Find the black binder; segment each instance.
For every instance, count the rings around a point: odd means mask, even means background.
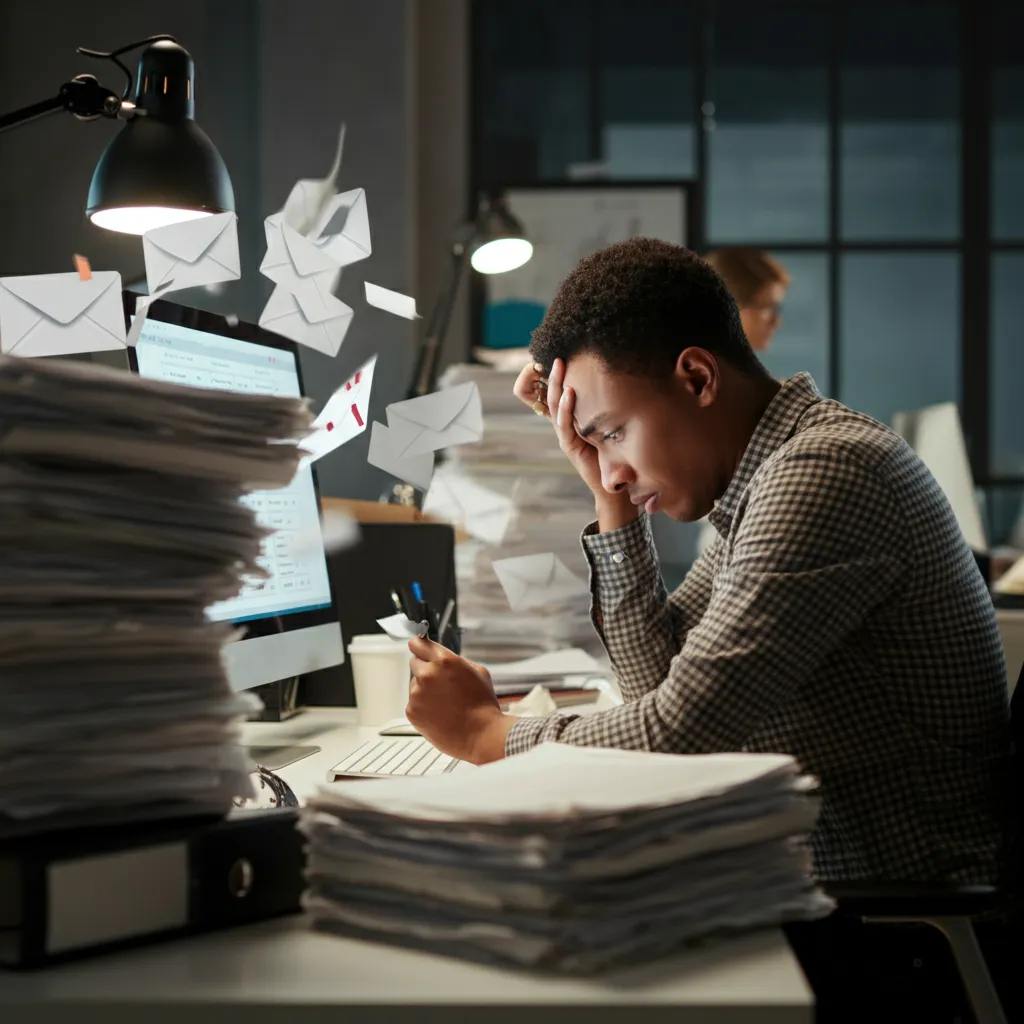
[[[219,821],[193,819],[47,833],[0,846],[0,966],[26,969],[167,938],[229,927],[298,911],[304,883],[305,839],[296,829],[297,810],[241,810]]]

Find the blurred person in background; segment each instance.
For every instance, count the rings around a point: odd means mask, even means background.
[[[759,354],[769,348],[773,336],[781,323],[782,306],[790,283],[789,274],[778,261],[763,251],[747,248],[732,247],[718,249],[708,254],[705,258],[723,280],[739,308],[742,326],[752,349]]]
[[[704,257],[722,279],[739,308],[742,326],[751,347],[757,354],[767,351],[782,320],[782,307],[791,279],[782,264],[767,253],[757,249],[741,247],[725,247],[713,251]],[[710,547],[718,534],[706,518],[701,521],[697,544],[698,556]]]

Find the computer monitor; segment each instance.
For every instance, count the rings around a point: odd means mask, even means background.
[[[948,500],[967,543],[977,553],[985,553],[988,549],[988,540],[977,498],[957,405],[951,402],[939,404],[908,412],[899,412],[894,416],[893,427],[914,449],[935,478]]]
[[[244,631],[241,638],[226,646],[224,659],[229,682],[234,690],[249,689],[269,683],[290,682],[300,675],[343,664],[344,649],[320,527],[320,504],[315,472],[307,465],[282,489],[249,493],[241,500],[255,510],[257,521],[276,531],[264,543],[260,561],[270,574],[266,580],[247,583],[236,597],[216,603],[206,611],[211,620],[235,622]],[[150,307],[136,346],[128,350],[130,368],[140,376],[193,386],[292,397],[303,396],[300,366],[295,344],[246,323],[229,324],[224,317],[159,300]],[[134,316],[134,296],[124,296],[129,319]]]

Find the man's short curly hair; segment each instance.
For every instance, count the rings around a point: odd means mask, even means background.
[[[694,344],[736,367],[748,371],[762,368],[744,335],[736,303],[718,274],[696,254],[684,247],[652,238],[638,237],[609,246],[582,259],[563,282],[540,324],[533,333],[530,349],[533,359],[548,371],[556,358],[569,359],[585,350],[599,355],[610,369],[657,379],[669,376],[681,351]]]

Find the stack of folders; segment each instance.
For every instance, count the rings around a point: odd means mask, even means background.
[[[479,660],[521,657],[570,645],[589,647],[597,643],[589,618],[588,568],[579,541],[582,528],[594,518],[593,498],[560,449],[550,422],[529,410],[511,392],[517,375],[480,365],[458,364],[445,371],[444,387],[471,381],[477,383],[484,413],[484,436],[480,442],[447,450],[447,462],[438,472],[440,483],[458,499],[464,495],[471,498],[482,489],[506,498],[511,508],[501,530],[493,530],[493,517],[486,530],[476,530],[472,514],[463,523],[473,539],[458,546],[456,565],[464,653]],[[577,592],[542,606],[510,610],[507,597],[492,566],[494,561],[552,552],[581,581]]]
[[[806,837],[816,822],[819,807],[811,783],[788,756],[764,754],[679,756],[545,744],[527,753],[472,771],[427,777],[336,784],[311,801],[299,821],[309,841],[308,888],[303,901],[318,929],[500,965],[582,974],[651,959],[717,936],[827,914],[832,904],[813,882]]]
[[[260,707],[255,697],[230,691],[220,653],[233,627],[208,620],[205,608],[238,592],[244,577],[262,574],[257,561],[264,532],[239,498],[252,489],[284,486],[294,474],[301,453],[291,440],[307,434],[311,420],[304,401],[179,387],[91,364],[0,358],[0,839],[75,825],[225,813],[236,797],[251,796],[250,765],[238,740],[239,722]]]

